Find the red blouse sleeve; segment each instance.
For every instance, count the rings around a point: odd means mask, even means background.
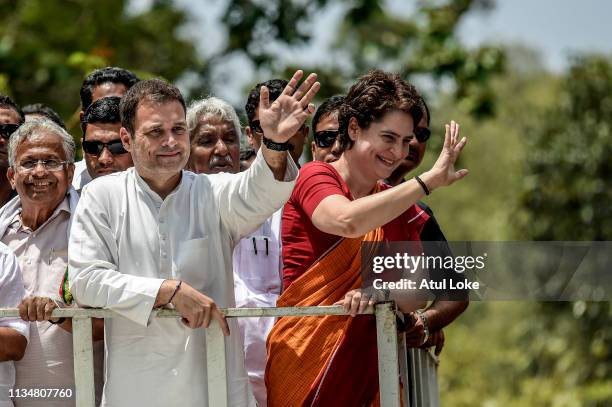
[[[304,166],[301,170],[293,192],[293,199],[296,205],[302,208],[309,218],[312,218],[312,214],[323,199],[331,195],[338,195],[350,197],[348,189],[336,171],[328,164],[321,162],[311,162]]]

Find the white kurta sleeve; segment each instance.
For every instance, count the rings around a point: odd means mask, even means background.
[[[25,291],[16,257],[7,247],[0,243],[0,273],[0,309],[5,307],[12,308],[17,307],[25,295]],[[29,340],[29,322],[23,321],[22,319],[9,317],[10,318],[0,318],[0,327],[8,327],[13,329]]]
[[[85,187],[73,218],[69,242],[69,278],[71,292],[78,304],[86,306],[108,308],[129,319],[144,326],[148,324],[155,300],[163,279],[137,276],[120,273],[119,267],[118,245],[110,223],[111,205],[117,203],[112,201],[112,197],[104,196],[107,191],[101,188],[93,189]]]
[[[289,198],[294,187],[298,174],[298,169],[292,158],[288,154],[287,165],[284,181],[277,181],[265,160],[260,149],[250,168],[246,171],[235,175],[223,174],[211,176],[212,185],[222,221],[232,237],[233,241],[237,242],[243,237],[254,230],[275,212],[283,206]]]

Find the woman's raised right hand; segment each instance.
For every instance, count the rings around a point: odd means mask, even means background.
[[[431,191],[432,190],[441,187],[450,185],[468,175],[468,169],[455,170],[455,164],[462,150],[467,142],[467,138],[463,137],[459,140],[459,124],[452,120],[451,123],[445,125],[445,136],[443,148],[437,160],[431,169],[421,176],[421,177]]]

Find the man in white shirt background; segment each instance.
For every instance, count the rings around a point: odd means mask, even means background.
[[[207,405],[207,381],[203,331],[195,328],[208,326],[214,318],[226,334],[239,331],[234,321],[227,322],[217,307],[233,307],[232,249],[240,239],[258,226],[288,200],[298,171],[293,161],[287,159],[287,141],[314,110],[311,100],[320,88],[315,75],[311,75],[298,87],[303,72],[297,71],[282,97],[271,103],[267,90],[261,92],[260,121],[267,135],[263,147],[249,171],[237,174],[198,175],[182,170],[188,162],[190,146],[183,99],[177,88],[159,80],[142,81],[132,87],[121,101],[121,137],[125,147],[132,155],[134,167],[126,171],[99,178],[85,188],[74,219],[70,243],[70,270],[71,292],[79,304],[113,309],[119,316],[106,320],[106,378],[102,406],[133,405],[166,406],[179,403],[187,405]],[[229,405],[241,406],[250,404],[240,338],[235,334],[226,339]],[[151,319],[151,309],[172,304],[185,321]]]
[[[0,318],[0,407],[14,407],[10,399],[14,394],[15,370],[13,361],[21,360],[25,353],[29,331],[29,323],[17,318]],[[6,245],[0,243],[0,308],[15,308],[25,296],[25,292],[17,260],[12,252]]]
[[[106,67],[92,71],[83,81],[80,91],[81,106],[80,117],[81,123],[85,112],[89,107],[93,103],[99,99],[110,96],[122,97],[130,87],[139,81],[139,78],[132,72],[126,69],[115,67]],[[75,172],[72,183],[75,189],[80,192],[83,186],[90,182],[97,175],[87,168],[85,156],[84,159],[75,163]]]
[[[258,228],[240,241],[234,252],[233,261],[236,307],[274,307],[281,292],[282,283],[281,274],[282,270],[281,243],[280,233],[281,229],[282,206]],[[264,380],[266,361],[266,339],[276,319],[272,317],[252,317],[239,319],[239,323],[244,343],[245,355],[245,364],[254,396],[259,406],[267,406],[267,394]],[[271,101],[280,97],[288,81],[281,79],[273,79],[258,84],[249,91],[245,107],[248,123],[246,130],[248,142],[257,153],[261,147],[264,133],[261,127],[259,107],[262,86],[266,87]],[[298,166],[308,134],[308,125],[302,124],[289,139],[289,154]]]
[[[119,133],[121,123],[119,107],[120,97],[114,96],[107,96],[94,101],[86,110],[81,119],[81,127],[83,134],[82,143],[84,158],[88,172],[93,179],[116,172],[125,170],[133,165],[130,153],[124,149]]]

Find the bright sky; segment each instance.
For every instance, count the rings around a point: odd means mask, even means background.
[[[488,42],[500,43],[519,42],[539,50],[546,66],[556,71],[563,70],[567,65],[567,56],[577,52],[599,52],[612,54],[612,25],[610,21],[612,14],[612,0],[497,0],[495,10],[486,14],[475,13],[467,17],[460,30],[460,36],[464,43],[473,46]]]
[[[497,0],[495,8],[487,13],[472,13],[462,22],[459,33],[463,42],[469,46],[475,47],[484,43],[521,43],[539,51],[543,62],[550,69],[561,72],[567,65],[567,57],[577,52],[600,52],[612,54],[612,24],[609,20],[612,15],[612,0]],[[212,54],[224,43],[225,35],[217,21],[228,0],[174,0],[177,4],[188,9],[194,22],[186,31],[197,38],[198,49],[203,56]],[[242,88],[251,84],[254,68],[249,60],[235,55],[230,57],[218,74],[220,83],[232,82],[232,86],[215,89],[216,93],[235,104],[242,104]],[[312,46],[292,53],[286,57],[294,62],[321,58],[334,32],[335,23],[342,12],[342,2],[335,2],[333,6],[320,15]],[[410,13],[414,8],[413,0],[385,0],[393,12],[400,14]],[[134,11],[147,7],[151,0],[131,0]]]

